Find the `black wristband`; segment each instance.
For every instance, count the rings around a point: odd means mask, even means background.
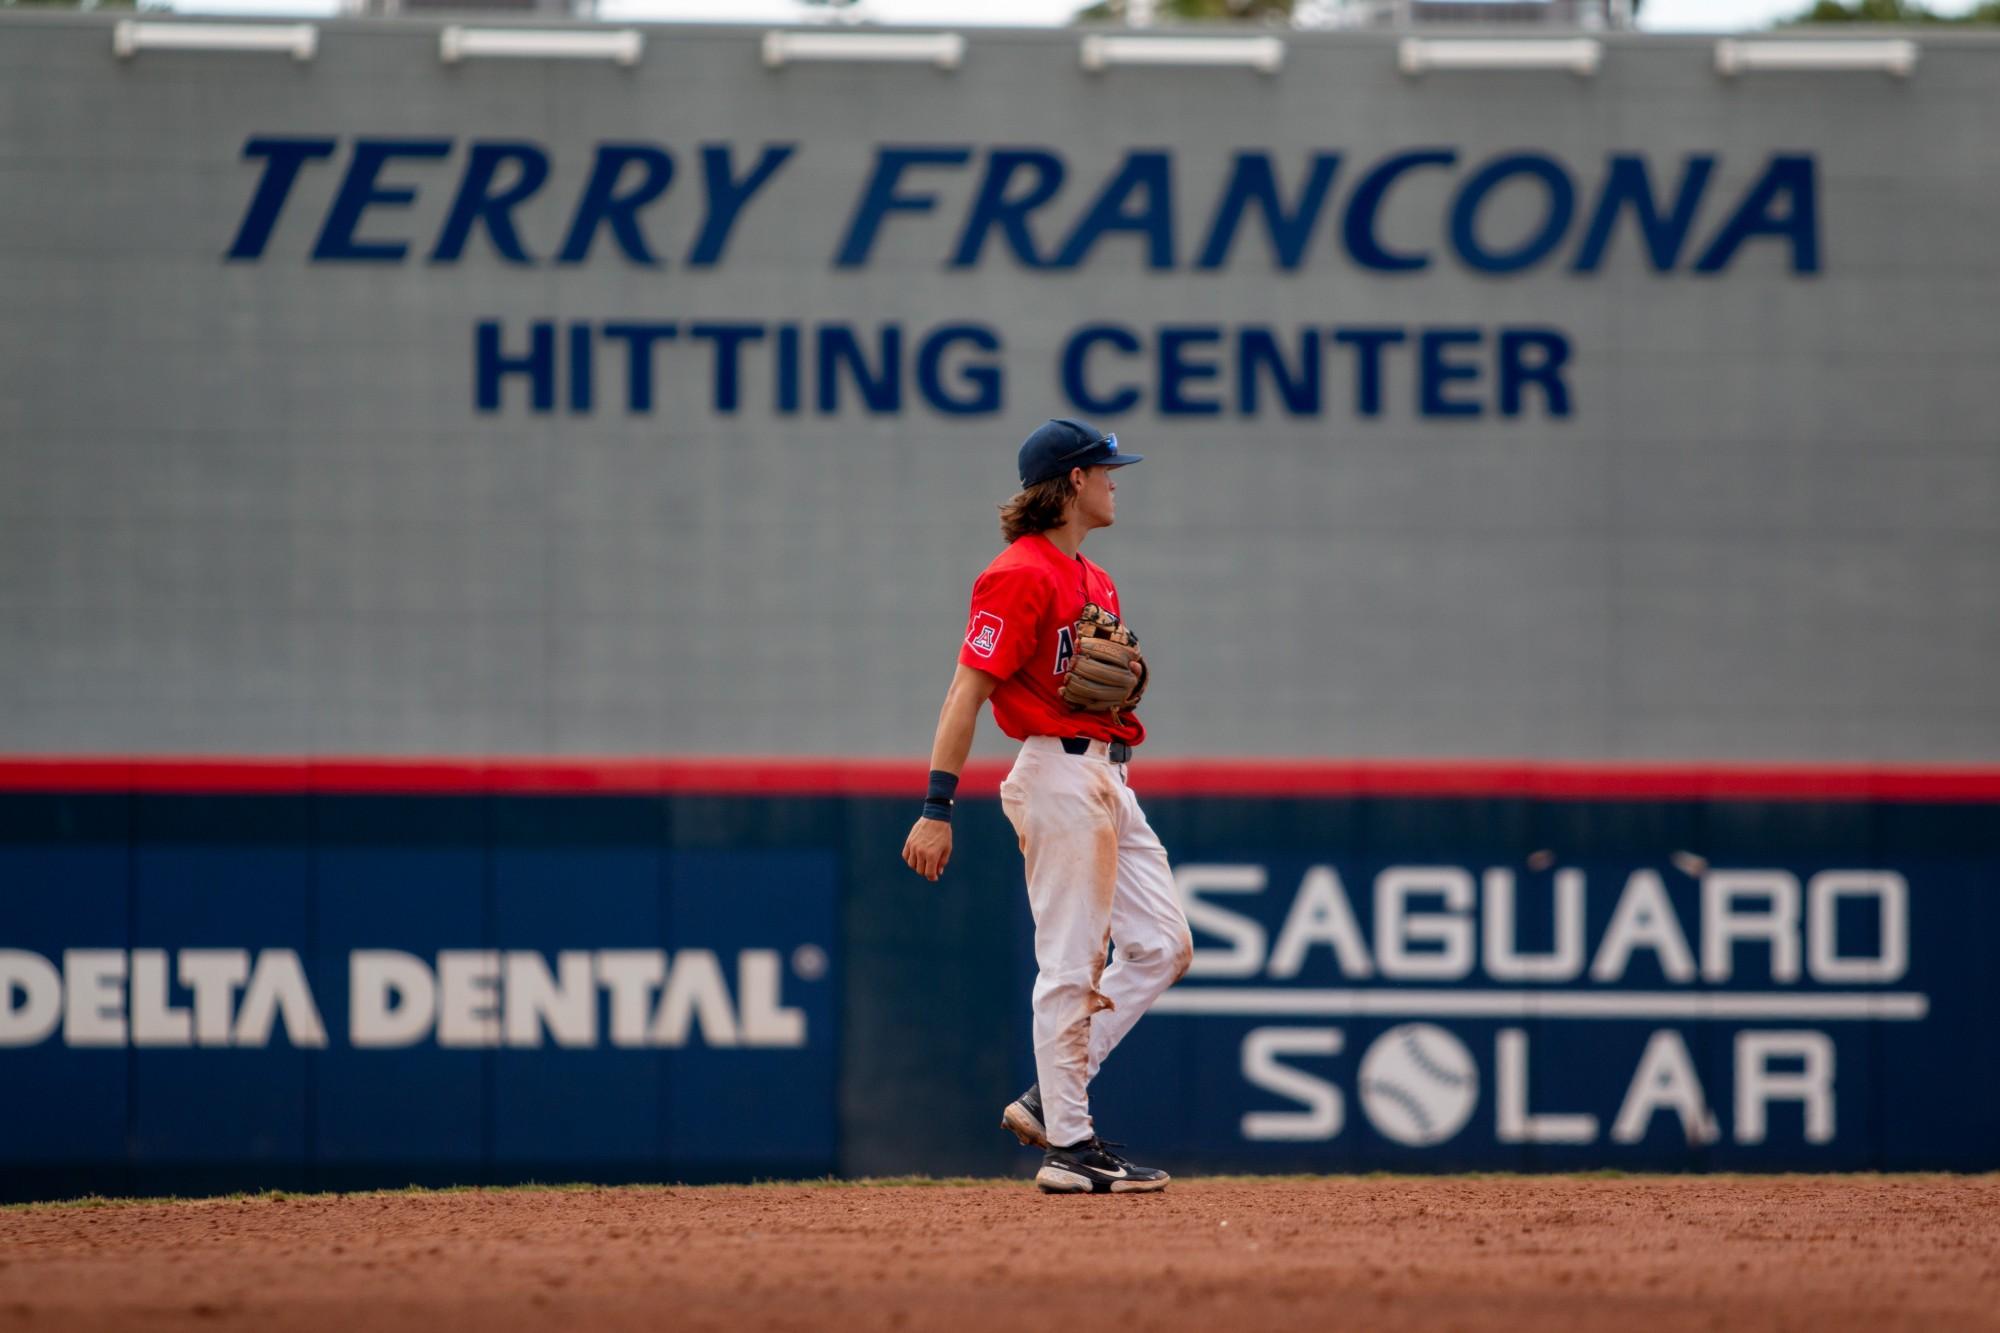
[[[958,775],[942,770],[930,770],[928,777],[927,791],[922,813],[923,818],[950,822],[954,797],[959,780]]]

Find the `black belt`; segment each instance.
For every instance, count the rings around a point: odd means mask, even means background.
[[[1128,763],[1133,749],[1128,743],[1121,741],[1108,742],[1107,758],[1114,763]],[[1087,753],[1091,742],[1090,738],[1080,737],[1064,737],[1059,739],[1064,750],[1071,755],[1083,755]]]

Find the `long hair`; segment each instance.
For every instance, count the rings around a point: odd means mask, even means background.
[[[1009,544],[1023,536],[1048,530],[1063,525],[1066,507],[1076,493],[1067,473],[1039,482],[1017,493],[999,507],[1001,532]]]

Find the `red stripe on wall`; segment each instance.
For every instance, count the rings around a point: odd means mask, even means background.
[[[652,759],[539,757],[436,759],[373,757],[288,758],[54,757],[0,757],[0,791],[256,794],[539,794],[889,795],[920,799],[926,771],[920,762],[873,759],[719,758]],[[1131,765],[1131,782],[1143,796],[1535,798],[1574,800],[1770,800],[1952,802],[2000,801],[2000,769],[1923,766],[1841,766],[1457,761],[1185,759],[1146,760],[1142,755]],[[967,796],[994,796],[1008,765],[1005,760],[978,760],[969,765],[960,789]]]

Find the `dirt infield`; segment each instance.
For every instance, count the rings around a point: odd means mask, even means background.
[[[2000,1329],[2000,1176],[1761,1178],[1376,1178],[1181,1182],[1159,1197],[1044,1198],[1020,1183],[607,1189],[366,1195],[0,1210],[0,1330],[261,1328],[421,1330],[636,1327],[673,1329],[944,1328],[953,1333],[1062,1327],[1065,1319],[1144,1329],[1335,1328]]]

